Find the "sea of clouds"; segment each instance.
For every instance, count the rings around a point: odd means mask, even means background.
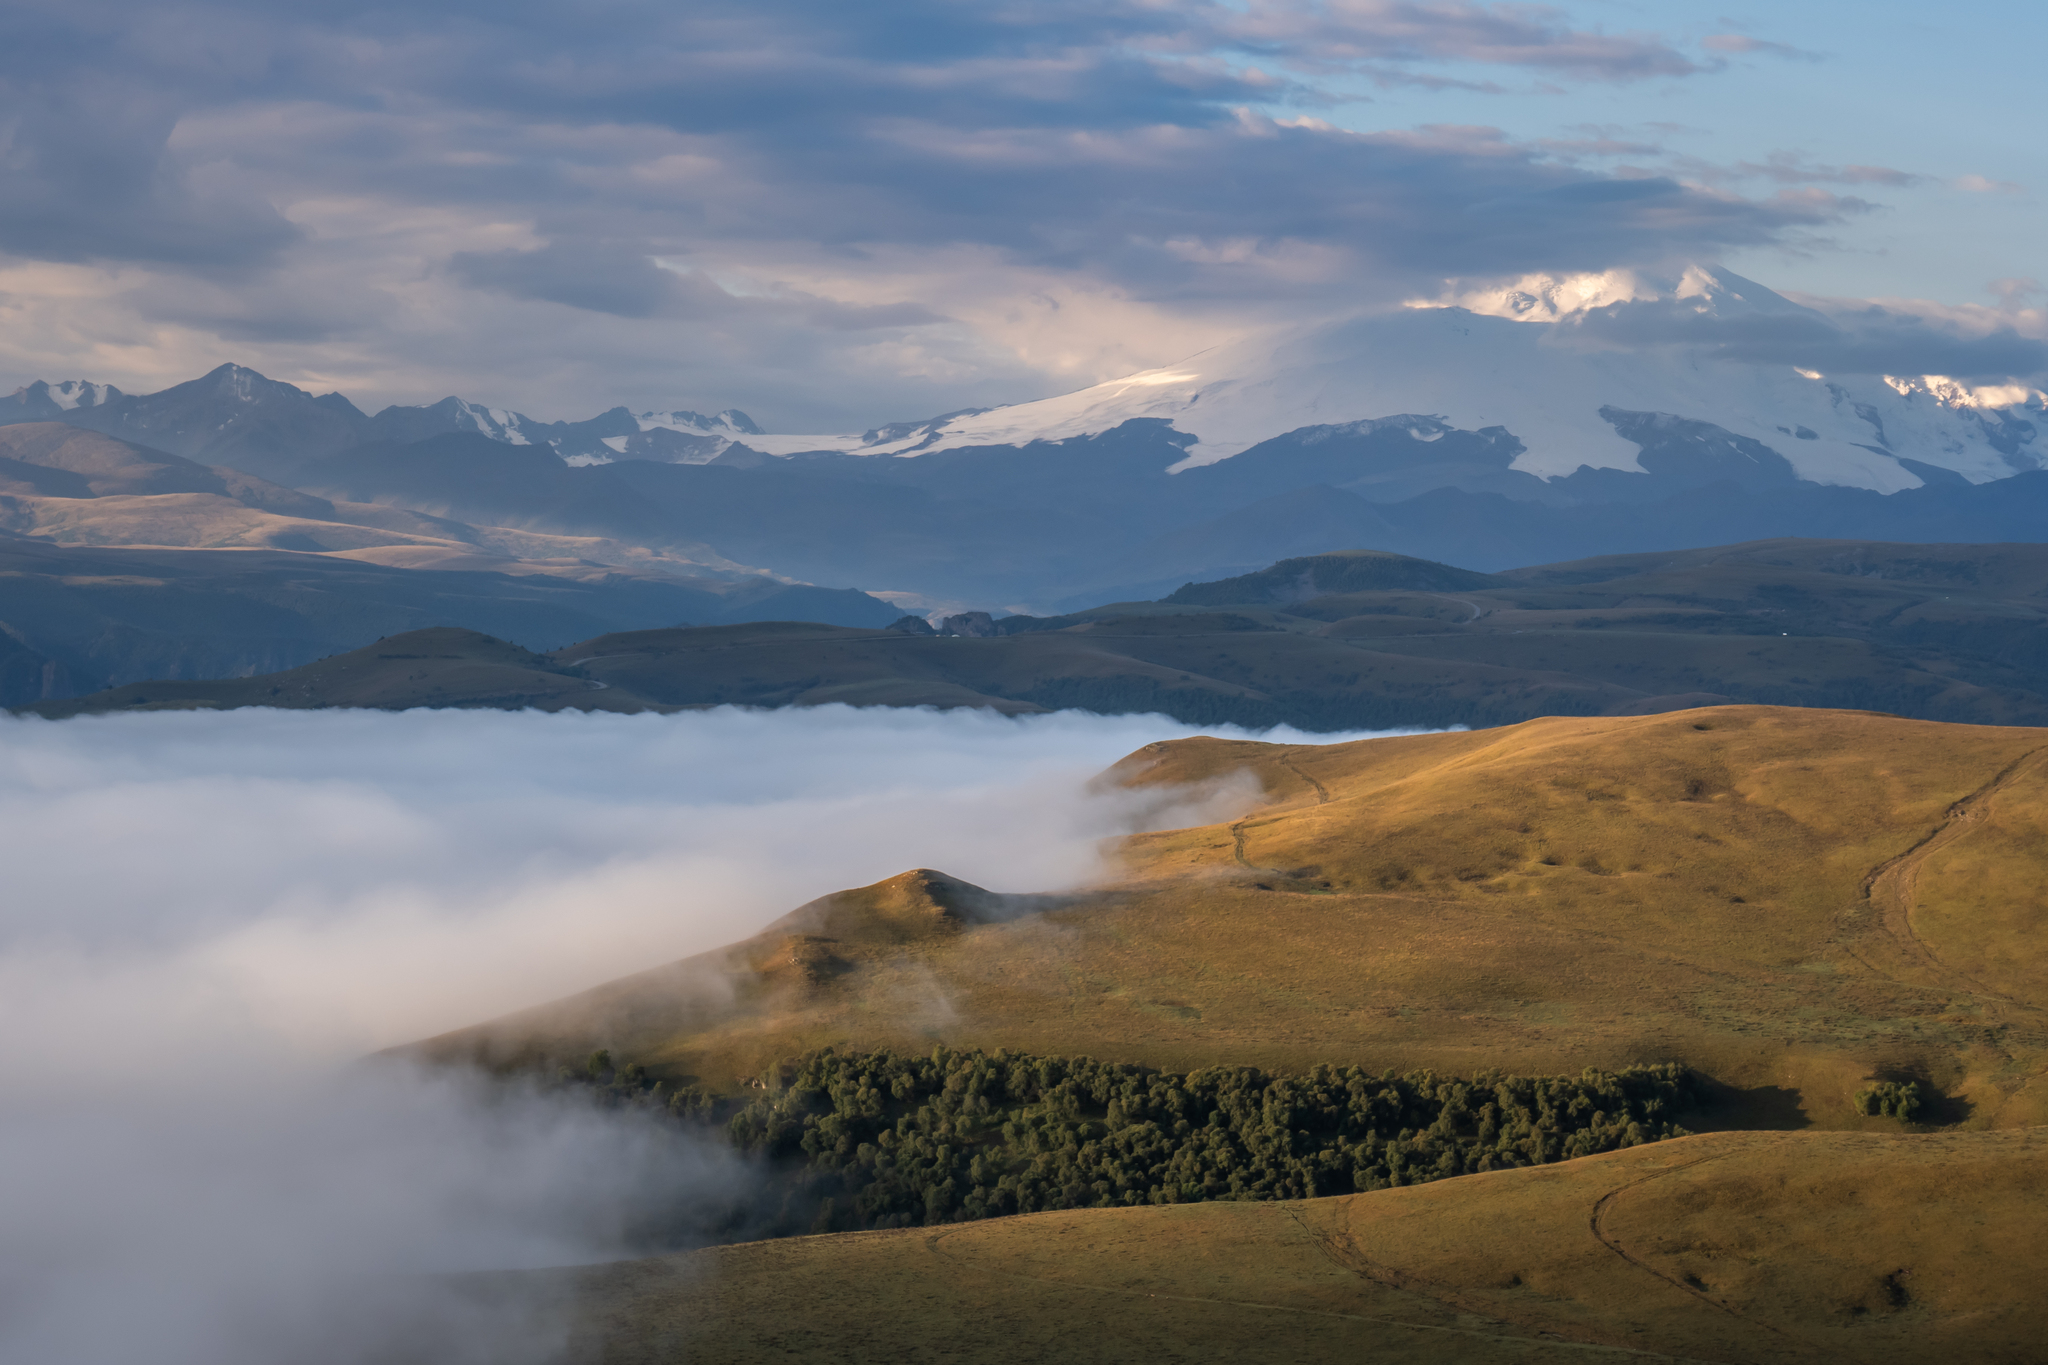
[[[656,716],[251,711],[0,722],[0,1360],[67,1365],[424,1360],[511,1365],[560,1353],[567,1319],[522,1289],[464,1274],[586,1262],[643,1252],[646,1214],[745,1178],[730,1153],[534,1092],[364,1057],[377,1049],[490,1017],[737,939],[814,896],[928,865],[1000,891],[1058,891],[1101,875],[1106,839],[1135,830],[1225,819],[1253,797],[1243,782],[1162,801],[1090,788],[1096,772],[1144,743],[1196,732],[1163,718],[833,708]]]

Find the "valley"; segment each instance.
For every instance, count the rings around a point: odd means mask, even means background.
[[[3,1365],[2048,1365],[2048,273],[2040,261],[2048,150],[2028,130],[2048,8],[1944,19],[1921,4],[1725,7],[1478,0],[319,5],[44,1],[0,9],[0,1326]]]

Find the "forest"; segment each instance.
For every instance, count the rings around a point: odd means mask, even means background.
[[[938,1048],[927,1055],[824,1049],[769,1070],[750,1099],[720,1100],[688,1085],[677,1089],[599,1051],[580,1072],[564,1067],[557,1081],[612,1106],[638,1109],[724,1136],[736,1149],[761,1159],[767,1193],[742,1219],[752,1236],[932,1225],[1034,1211],[1230,1200],[1300,1199],[1416,1184],[1474,1172],[1544,1164],[1686,1134],[1673,1118],[1696,1102],[1694,1077],[1675,1063],[1552,1077],[1401,1075],[1323,1064],[1302,1075],[1274,1075],[1251,1067],[1220,1067],[1179,1074],[1091,1059]]]

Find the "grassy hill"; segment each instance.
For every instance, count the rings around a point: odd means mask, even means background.
[[[1794,541],[1556,565],[1487,576],[1395,556],[1362,552],[1285,561],[1254,576],[1186,587],[1162,602],[1115,604],[1055,618],[1011,617],[991,622],[985,639],[791,623],[641,631],[595,637],[553,653],[549,664],[612,689],[611,707],[814,704],[984,706],[1013,713],[1076,707],[1111,713],[1157,711],[1195,724],[1294,725],[1315,730],[1508,724],[1543,715],[1643,714],[1727,702],[1874,709],[1937,720],[2048,726],[2048,546],[1914,546]],[[749,620],[778,608],[797,618],[843,607],[802,597],[824,589],[782,588],[782,598],[750,604]],[[395,705],[494,705],[487,697],[456,695],[440,680]],[[85,697],[71,712],[125,705],[122,697]]]
[[[1033,1109],[966,1091],[857,1091],[816,1049],[972,1058],[1065,1054],[1172,1072],[1247,1065],[1295,1075],[1289,1099],[1265,1088],[1306,1137],[1336,1068],[1530,1077],[1667,1060],[1694,1068],[1705,1099],[1675,1113],[1696,1135],[1566,1160],[1314,1199],[1159,1201],[757,1242],[514,1281],[576,1302],[577,1360],[619,1365],[669,1358],[859,1360],[1574,1361],[1610,1355],[1721,1362],[2037,1360],[2048,1062],[2048,982],[2039,969],[2048,855],[2048,730],[1945,725],[1866,713],[1726,706],[1645,717],[1544,719],[1501,730],[1302,747],[1202,738],[1146,746],[1105,779],[1161,794],[1249,771],[1265,795],[1237,820],[1130,837],[1104,884],[1061,896],[1001,894],[925,868],[806,904],[747,941],[416,1046],[426,1057],[545,1069],[604,1047],[633,1075],[755,1099],[732,1125],[754,1133],[782,1101],[808,1107],[803,1153],[856,1140],[837,1115],[870,1114],[896,1135],[858,1157],[877,1174],[1004,1142],[1054,1162],[1115,1162],[1138,1111],[1071,1106],[1056,1086]],[[1858,1092],[1912,1082],[1928,1099],[1913,1123],[1869,1113]],[[1150,1081],[1170,1105],[1229,1074]]]
[[[1360,1195],[1277,1204],[1224,1203],[1050,1213],[943,1227],[775,1240],[510,1280],[522,1290],[573,1291],[580,1309],[573,1360],[628,1365],[672,1359],[1040,1362],[1385,1360],[1421,1365],[1642,1359],[1775,1365],[1814,1361],[1904,1365],[1943,1359],[2014,1365],[2038,1360],[2038,1227],[2048,1201],[2038,1174],[2048,1143],[2037,1131],[1910,1136],[1723,1132],[1563,1163]]]
[[[926,870],[822,899],[742,943],[423,1045],[429,1055],[504,1064],[579,1060],[600,1046],[674,1080],[726,1090],[816,1046],[971,1047],[1094,1056],[1176,1069],[1239,1063],[1287,1072],[1326,1062],[1469,1075],[1492,1068],[1543,1075],[1667,1060],[1694,1066],[1725,1089],[1694,1126],[1886,1127],[1852,1111],[1851,1095],[1877,1080],[1917,1080],[1934,1098],[1928,1116],[1983,1127],[2048,1121],[2048,999],[2031,945],[2044,927],[2037,890],[2048,870],[2048,734],[2032,729],[1949,726],[1867,714],[1740,707],[1636,718],[1542,720],[1496,731],[1295,747],[1199,739],[1154,746],[1119,765],[1118,779],[1141,786],[1187,784],[1247,770],[1264,786],[1267,803],[1237,822],[1132,837],[1109,884],[1060,898],[999,896]]]

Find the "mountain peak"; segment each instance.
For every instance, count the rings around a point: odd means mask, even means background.
[[[38,380],[16,390],[7,401],[8,406],[20,409],[14,420],[29,420],[103,406],[127,396],[114,386],[78,380],[64,381],[55,384]]]
[[[1718,317],[1809,314],[1813,311],[1721,266],[1692,263],[1672,274],[1624,269],[1559,275],[1537,272],[1506,283],[1496,283],[1465,289],[1454,287],[1436,298],[1408,300],[1404,306],[1411,309],[1454,308],[1481,315],[1525,322],[1552,323],[1579,318],[1596,309],[1633,304],[1677,304],[1696,314]]]

